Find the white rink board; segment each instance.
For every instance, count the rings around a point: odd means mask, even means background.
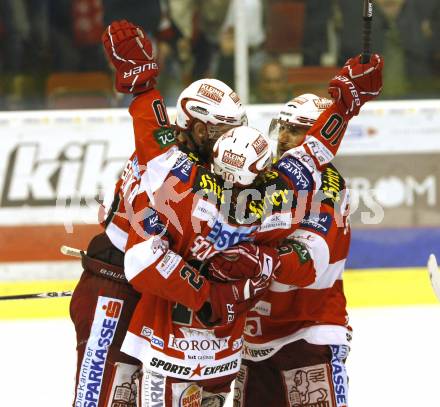
[[[391,407],[438,406],[440,397],[438,390],[440,355],[438,348],[440,341],[440,305],[418,307],[354,309],[350,310],[351,323],[355,331],[352,350],[347,363],[350,377],[349,407]],[[58,407],[71,405],[75,364],[75,350],[73,326],[69,320],[31,320],[33,321],[0,322],[0,358],[1,362],[0,379],[2,387],[1,404],[5,406],[24,407]],[[229,399],[228,407],[233,406]]]
[[[21,112],[0,112],[0,134],[2,141],[0,152],[0,225],[96,223],[98,207],[95,197],[103,198],[105,193],[112,195],[115,181],[134,148],[132,123],[127,109],[92,109],[88,110],[68,110]],[[372,102],[365,105],[360,115],[352,120],[341,148],[341,155],[431,152],[440,151],[440,100],[406,101]],[[249,125],[267,131],[271,119],[278,111],[281,105],[252,105],[248,107]],[[169,109],[172,121],[175,110]]]

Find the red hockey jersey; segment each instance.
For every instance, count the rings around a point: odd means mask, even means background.
[[[243,357],[252,360],[262,360],[270,357],[283,346],[291,342],[302,339],[314,344],[347,344],[350,336],[342,278],[350,241],[350,229],[348,221],[348,192],[345,188],[345,181],[333,166],[329,165],[323,171],[321,188],[314,199],[320,202],[320,206],[302,220],[300,226],[290,237],[305,246],[314,263],[314,280],[305,287],[299,287],[291,279],[299,270],[284,268],[273,282],[264,296],[248,314],[245,328]]]

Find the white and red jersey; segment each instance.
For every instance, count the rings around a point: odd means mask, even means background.
[[[233,222],[222,207],[226,191],[223,187],[223,182],[205,169],[192,163],[183,152],[161,187],[154,195],[155,204],[148,207],[149,200],[146,194],[137,196],[134,207],[134,213],[146,212],[130,230],[125,257],[125,274],[132,286],[142,294],[133,316],[122,349],[126,353],[141,360],[147,368],[162,374],[184,379],[201,380],[229,375],[239,371],[245,315],[240,316],[231,324],[208,330],[197,318],[196,313],[209,298],[210,282],[199,274],[198,270],[190,266],[192,261],[201,262],[217,252],[243,241],[252,241],[258,244],[275,245],[301,226],[295,222],[297,208],[307,211],[307,207],[298,206],[301,192],[305,194],[307,203],[314,192],[315,183],[314,176],[301,161],[293,157],[285,157],[276,165],[276,169],[265,174],[264,197],[248,203],[247,214],[257,214],[251,224],[240,224]],[[303,265],[301,249],[307,251],[306,246],[299,244],[298,250],[289,257],[289,266],[301,271],[288,276],[289,283],[309,282],[314,270],[313,260]],[[279,285],[284,281],[281,274],[276,280]]]
[[[298,269],[282,268],[264,296],[248,314],[245,329],[243,358],[253,360],[263,360],[270,357],[286,344],[302,339],[313,344],[348,344],[350,335],[342,277],[350,243],[350,229],[347,216],[349,210],[347,193],[344,180],[332,165],[328,165],[322,172],[322,182],[320,192],[313,198],[321,204],[302,220],[299,228],[294,231],[290,237],[307,248]],[[297,273],[301,273],[301,267],[306,264],[309,274],[308,255],[312,258],[314,266],[313,281],[306,286],[298,286],[294,280]]]
[[[139,190],[133,195],[132,216],[128,240],[126,245],[125,272],[128,279],[135,289],[143,294],[136,309],[122,351],[139,359],[150,369],[163,374],[185,379],[199,380],[229,375],[238,371],[244,323],[244,318],[238,318],[234,324],[214,329],[206,329],[196,318],[193,310],[198,310],[209,298],[209,282],[187,263],[188,259],[203,261],[207,256],[241,241],[253,240],[257,243],[275,244],[293,232],[305,212],[316,187],[321,185],[320,168],[336,151],[345,127],[342,117],[334,126],[335,114],[333,106],[323,113],[320,125],[310,132],[314,148],[304,147],[285,155],[278,163],[275,171],[268,173],[267,182],[274,180],[278,185],[247,209],[257,215],[257,224],[243,225],[231,224],[221,210],[222,186],[213,175],[201,167],[196,166],[181,152],[170,149],[143,172],[139,172],[141,178]],[[301,193],[305,196],[301,217],[296,216],[296,209]],[[322,136],[321,127],[328,128],[329,121],[333,126],[331,135]],[[264,217],[268,206],[273,206],[274,213]],[[336,136],[338,143],[329,145]]]
[[[174,151],[178,149],[174,144],[175,140],[173,131],[169,126],[169,121],[161,94],[155,88],[135,97],[129,107],[129,112],[132,117],[136,151],[127,162],[120,178],[116,183],[112,203],[106,208],[102,208],[99,218],[105,228],[106,232],[114,246],[123,252],[127,241],[130,224],[127,213],[135,197],[140,191],[141,174],[149,169],[162,166],[164,162],[168,163],[167,159],[170,155],[169,150]]]

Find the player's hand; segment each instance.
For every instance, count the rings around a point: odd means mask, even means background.
[[[329,82],[329,93],[341,109],[344,114],[350,118],[358,114],[363,104],[379,95],[382,88],[382,71],[384,62],[382,57],[377,54],[373,54],[368,63],[364,64],[360,62],[361,57],[357,56],[348,60],[338,75],[337,75]]]
[[[270,279],[274,271],[279,265],[278,253],[277,250],[267,246],[258,246],[252,243],[241,243],[227,249],[218,253],[214,257],[210,258],[204,268],[204,273],[209,279],[226,282],[252,278],[263,278]]]
[[[269,286],[271,281],[261,276],[257,278],[244,279],[232,282],[226,282],[210,281],[210,302],[205,304],[197,313],[200,320],[207,326],[216,326],[230,324],[234,322],[238,317],[250,310],[263,295]]]
[[[117,91],[124,93],[139,93],[151,89],[155,84],[155,78],[158,74],[158,66],[153,56],[152,44],[150,40],[141,28],[125,20],[112,22],[103,33],[102,38],[103,46],[108,59],[114,67],[116,71],[115,75],[116,79],[115,84]]]

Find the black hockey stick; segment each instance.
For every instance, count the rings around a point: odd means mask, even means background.
[[[60,292],[50,292],[42,293],[26,294],[14,295],[4,296],[0,296],[0,300],[16,300],[25,299],[52,298],[68,297],[72,296],[72,291],[64,291]]]
[[[371,52],[371,32],[372,28],[373,8],[373,0],[363,0],[363,32],[362,36],[363,44],[361,58],[361,63],[364,64],[370,62]]]
[[[35,299],[42,298],[40,299],[54,298],[67,297],[72,296],[72,291],[63,291],[59,292],[48,292],[42,293],[24,294],[4,296],[0,296],[0,300],[10,300],[31,299]],[[81,257],[81,250],[63,245],[60,248],[61,253],[68,256]]]

